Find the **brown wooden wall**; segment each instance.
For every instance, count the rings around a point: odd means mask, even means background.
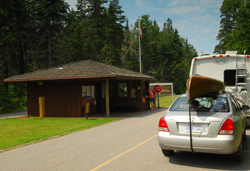
[[[38,101],[39,97],[45,97],[45,117],[85,117],[85,107],[82,103],[82,85],[93,85],[96,89],[97,81],[91,80],[93,81],[88,81],[78,80],[80,81],[50,82],[43,82],[43,85],[38,85],[38,82],[28,83],[28,116],[39,116],[39,103]],[[144,111],[150,109],[149,100],[150,99],[146,98],[144,103],[143,100],[145,93],[143,93],[143,86],[148,85],[149,87],[149,82],[143,81],[136,81],[137,91],[137,97],[130,97],[131,89],[130,85],[131,81],[127,80],[113,80],[109,82],[126,82],[128,86],[128,97],[110,97],[110,106],[111,112],[114,111],[113,108],[114,101],[139,101],[140,105],[137,111]],[[100,95],[100,103],[99,107],[101,108],[101,112],[104,113],[106,112],[105,98]],[[91,104],[90,109],[91,113],[95,113],[98,112],[97,107],[99,106]],[[104,81],[98,81],[100,84],[104,83]],[[142,88],[139,91],[138,87]],[[96,92],[102,92],[101,88],[101,90]],[[97,95],[94,96],[97,97]]]
[[[28,115],[37,116],[39,116],[39,109],[38,98],[43,96],[44,98],[45,96],[45,116],[48,117],[81,117],[81,90],[80,81],[73,81],[71,82],[43,82],[43,85],[38,85],[38,83],[28,83]]]
[[[28,115],[31,116],[39,116],[39,104],[38,100],[39,94],[38,84],[37,82],[35,83],[28,83],[27,86],[27,92],[28,108]]]

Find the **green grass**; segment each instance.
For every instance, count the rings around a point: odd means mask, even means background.
[[[160,96],[159,98],[159,102],[160,108],[164,108],[169,107],[172,103],[172,96]],[[173,98],[173,102],[178,96],[180,95],[174,95]],[[157,102],[156,100],[156,105],[158,108],[158,96],[156,96]]]
[[[0,150],[14,147],[23,144],[30,143],[38,141],[43,140],[59,135],[63,135],[74,131],[87,129],[92,127],[121,119],[122,118],[110,118],[90,119],[86,119],[64,118],[35,118],[32,117],[23,119],[12,118],[0,119]]]

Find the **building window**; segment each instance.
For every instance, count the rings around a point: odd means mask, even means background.
[[[127,97],[127,83],[118,83],[118,96],[121,97]]]
[[[235,86],[235,82],[236,70],[225,70],[224,73],[224,82],[225,86]]]
[[[131,98],[135,98],[137,94],[136,95],[137,89],[136,91],[137,85],[136,87],[136,82],[131,82]]]
[[[94,86],[82,86],[82,97],[91,97],[95,98],[95,90]]]
[[[112,81],[109,85],[109,93],[110,97],[116,97],[117,95],[117,85],[114,81],[112,84]]]

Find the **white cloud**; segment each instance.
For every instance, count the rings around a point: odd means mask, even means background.
[[[165,11],[164,13],[168,14],[181,15],[185,15],[189,13],[200,12],[198,13],[204,12],[200,10],[200,6],[198,5],[194,6],[184,6],[172,8],[167,9],[163,10]]]
[[[214,4],[222,4],[222,1],[224,0],[171,0],[167,5],[171,7],[176,6],[191,5],[195,5],[199,4],[206,7],[214,6]],[[162,0],[161,1],[162,3]]]
[[[140,8],[144,7],[143,6],[143,1],[139,0],[135,0],[136,5]]]
[[[161,8],[157,8],[147,7],[143,9],[146,11],[158,11],[159,12],[163,10]]]
[[[196,35],[202,33],[207,35],[210,36],[218,33],[219,23],[219,22],[216,18],[211,15],[207,14],[207,15],[193,17],[191,18],[186,18],[181,20],[175,21],[173,21],[174,25],[179,31],[185,34],[191,34]]]
[[[190,0],[173,0],[167,5],[172,7],[175,6],[176,6],[188,4]]]
[[[220,0],[202,0],[198,2],[203,6],[207,8],[214,7],[220,7],[222,3],[224,1]],[[220,3],[220,6],[219,5]]]
[[[163,8],[155,7],[155,6],[154,2],[153,4],[152,1],[148,0],[143,0],[145,1],[141,0],[135,0],[136,6],[137,6],[141,9],[148,12],[148,11],[152,12],[153,11],[161,11],[162,9]]]

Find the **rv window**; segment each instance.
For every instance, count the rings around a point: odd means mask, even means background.
[[[224,82],[225,86],[235,86],[235,80],[236,70],[225,70],[224,73]]]

